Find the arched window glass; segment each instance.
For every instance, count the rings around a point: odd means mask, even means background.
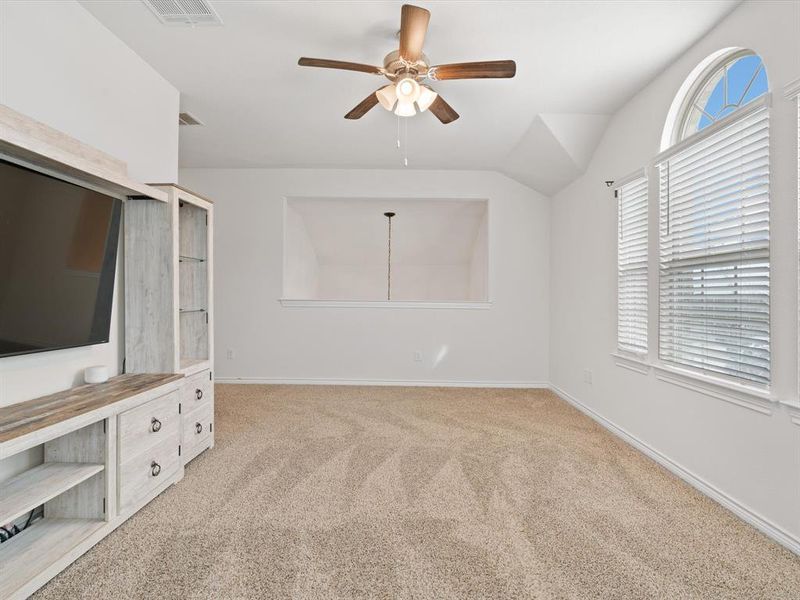
[[[767,93],[768,89],[767,75],[760,57],[749,50],[742,50],[728,57],[700,82],[685,109],[685,114],[679,130],[678,141],[686,138],[731,114],[741,107]]]

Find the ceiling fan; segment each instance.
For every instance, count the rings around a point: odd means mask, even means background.
[[[437,81],[461,79],[500,78],[513,78],[516,72],[516,63],[512,60],[503,60],[447,64],[431,66],[428,59],[422,52],[431,12],[423,8],[405,4],[401,10],[401,26],[399,34],[399,49],[385,56],[382,67],[343,61],[301,57],[297,63],[301,66],[318,67],[362,72],[386,77],[391,83],[373,92],[344,116],[348,119],[359,119],[379,103],[387,110],[404,117],[415,116],[415,104],[421,113],[429,109],[444,125],[459,118],[458,113],[436,92],[427,84],[426,80]]]

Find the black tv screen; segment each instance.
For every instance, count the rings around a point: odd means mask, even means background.
[[[111,317],[122,200],[4,161],[0,159],[0,357],[108,342]]]

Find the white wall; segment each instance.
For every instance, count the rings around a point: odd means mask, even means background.
[[[32,2],[7,0],[0,3],[0,102],[128,162],[130,175],[142,181],[173,181],[177,179],[178,130],[177,125],[179,94],[175,89],[75,1]],[[122,271],[118,267],[110,340],[109,344],[0,359],[0,407],[71,387],[82,381],[82,368],[95,364],[108,364],[113,372],[120,372],[123,346]],[[4,465],[0,465],[0,480],[2,475]]]
[[[469,267],[469,294],[468,296],[470,300],[482,300],[488,298],[488,215],[488,213],[482,220],[477,233],[473,248],[474,248]]]
[[[658,153],[662,130],[671,102],[686,77],[701,60],[718,49],[736,46],[752,48],[763,57],[774,96],[771,112],[772,228],[772,306],[773,394],[780,400],[797,400],[797,176],[796,107],[783,97],[783,86],[800,75],[800,2],[746,2],[616,113],[584,176],[552,199],[551,380],[561,390],[703,480],[727,499],[796,541],[800,540],[800,427],[792,424],[786,408],[775,404],[769,416],[656,379],[654,372],[644,375],[617,366],[610,354],[615,350],[616,278],[616,209],[612,193],[602,182],[625,175],[644,165]],[[656,263],[651,259],[651,356],[655,359],[657,307]],[[584,383],[584,368],[593,372],[593,384]],[[650,244],[656,244],[656,223],[651,222]]]
[[[0,102],[127,162],[131,177],[144,182],[174,182],[177,176],[178,140],[177,116],[179,103],[179,92],[75,0],[3,0],[0,5]]]
[[[185,169],[180,172],[181,183],[215,200],[215,332],[217,377],[263,380],[345,380],[528,383],[548,381],[549,202],[546,198],[502,175],[486,172],[372,170],[238,169]],[[288,308],[280,305],[282,277],[282,208],[284,196],[342,196],[385,197],[390,194],[394,197],[449,198],[476,197],[489,199],[492,308],[485,310],[425,309]],[[414,362],[414,351],[422,351],[423,361]],[[226,360],[227,349],[234,350],[234,360]]]
[[[411,265],[393,264],[391,271],[391,295],[393,301],[460,302],[468,300],[469,268],[465,265]],[[320,265],[319,291],[315,298],[326,300],[354,300],[383,301],[387,299],[387,266],[353,265]]]
[[[284,293],[287,298],[316,298],[318,294],[320,269],[315,249],[308,232],[302,215],[287,202],[285,218],[285,233]]]

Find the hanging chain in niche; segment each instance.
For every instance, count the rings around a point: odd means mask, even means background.
[[[391,247],[392,239],[392,219],[396,213],[392,212],[385,212],[384,215],[388,220],[388,242],[387,265],[387,300],[391,301],[391,255],[392,245]]]

